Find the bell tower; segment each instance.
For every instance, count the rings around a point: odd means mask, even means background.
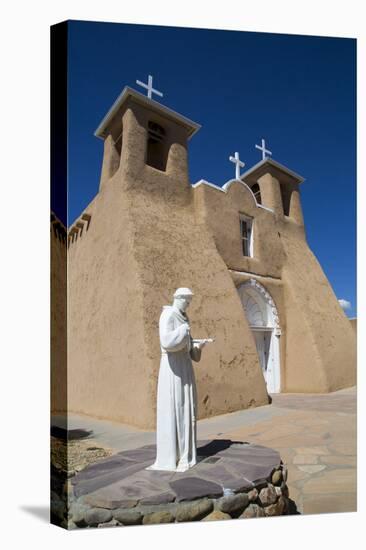
[[[258,203],[267,208],[271,209],[275,214],[281,218],[287,218],[296,224],[300,226],[304,225],[299,186],[305,180],[301,176],[284,166],[270,158],[264,158],[240,177],[252,190]]]
[[[165,179],[173,179],[182,187],[189,187],[187,148],[189,139],[199,130],[200,125],[179,114],[149,97],[150,93],[146,96],[131,88],[125,87],[122,92],[103,119],[95,132],[95,136],[104,140],[104,152],[99,191],[103,191],[111,179],[117,177],[129,182],[130,186],[141,185],[141,180],[147,183],[157,179],[161,182]]]

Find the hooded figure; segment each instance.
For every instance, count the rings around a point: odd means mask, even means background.
[[[193,342],[190,332],[189,320],[185,312],[192,298],[193,294],[189,288],[178,288],[174,295],[174,301],[172,306],[164,306],[159,323],[159,330],[161,349],[161,360],[158,380],[157,401],[157,453],[155,462],[149,469],[183,472],[195,465],[197,461],[196,452],[196,424],[197,402],[195,378],[191,360],[200,361],[201,351],[206,342]]]

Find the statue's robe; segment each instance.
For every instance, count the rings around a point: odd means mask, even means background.
[[[164,306],[160,319],[159,326],[160,343],[162,353],[158,380],[157,401],[157,453],[155,463],[147,469],[151,469],[184,472],[196,464],[196,443],[197,439],[196,428],[197,393],[191,357],[196,361],[200,360],[201,351],[193,347],[190,333],[187,329],[189,321],[186,315],[173,306]]]

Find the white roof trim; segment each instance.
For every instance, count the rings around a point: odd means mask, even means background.
[[[242,180],[232,179],[228,181],[221,187],[207,181],[203,179],[200,180],[194,184],[192,184],[192,187],[195,188],[203,184],[207,186],[215,189],[222,192],[227,193],[228,193],[230,186],[235,182],[239,183],[245,186],[250,192],[255,202],[255,205],[259,208],[261,208],[270,212],[274,213],[274,210],[273,210],[258,203],[252,191],[248,185],[243,181]]]
[[[133,97],[141,103],[151,108],[156,111],[160,112],[169,117],[179,121],[184,125],[191,127],[191,132],[189,136],[189,140],[201,127],[201,125],[193,121],[171,109],[133,89],[127,86],[126,86],[117,98],[97,128],[94,133],[95,136],[103,139],[103,133],[106,127],[121,106],[127,99],[129,97]]]
[[[264,206],[261,204],[257,203],[257,205],[258,207],[268,211],[274,213],[274,210],[268,207]]]
[[[211,187],[217,190],[225,193],[226,191],[221,187],[207,181],[203,179],[200,180],[194,184],[192,184],[192,187],[195,188],[203,184],[207,186]]]
[[[232,178],[234,179],[229,180],[223,185],[223,189],[228,190],[231,185],[236,182],[237,182],[243,185],[249,189],[253,195],[253,196],[255,199],[254,195],[249,187],[243,180],[239,179],[238,179]]]
[[[285,166],[276,161],[271,158],[267,158],[263,159],[252,167],[247,171],[241,175],[241,180],[245,179],[248,175],[250,175],[256,170],[267,163],[272,165],[277,168],[287,173],[296,179],[301,183],[305,181],[305,178],[304,178],[295,172],[291,170]]]

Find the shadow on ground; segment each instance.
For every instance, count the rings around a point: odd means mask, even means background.
[[[85,439],[92,436],[93,431],[91,430],[79,429],[75,429],[67,430],[63,428],[56,426],[51,426],[51,436],[60,439],[65,440],[78,440]]]
[[[242,445],[248,444],[248,442],[238,441],[234,441],[230,439],[217,439],[204,444],[197,448],[197,455],[204,457],[209,457],[214,455],[229,448],[233,445]]]
[[[48,506],[34,506],[28,505],[26,506],[20,506],[19,508],[23,511],[39,519],[44,522],[49,523],[50,523],[50,507]]]

